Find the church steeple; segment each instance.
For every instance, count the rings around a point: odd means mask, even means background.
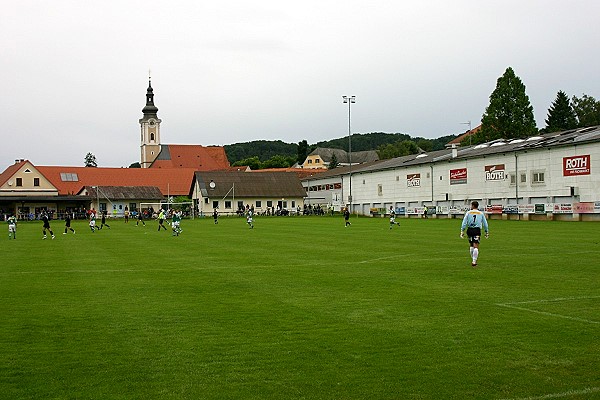
[[[153,89],[151,85],[151,78],[149,75],[149,83],[146,95],[146,106],[142,109],[143,117],[139,121],[141,128],[141,154],[140,165],[144,168],[150,167],[158,155],[161,149],[160,132],[160,123],[162,122],[157,116],[158,109],[154,104],[154,96]]]
[[[149,76],[149,85],[147,89],[146,98],[146,104],[142,111],[144,115],[144,119],[152,118],[157,118],[158,108],[154,104],[154,96],[153,89],[151,85],[151,79]]]

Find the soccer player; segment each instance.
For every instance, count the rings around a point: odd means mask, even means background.
[[[47,238],[46,231],[49,231],[53,240],[55,237],[52,230],[51,230],[48,216],[46,212],[44,211],[43,210],[41,217],[41,218],[43,222],[43,239],[45,239]]]
[[[351,224],[349,221],[350,214],[349,209],[350,208],[346,207],[343,214],[344,216],[345,223],[345,227],[350,226]]]
[[[392,229],[394,225],[398,225],[399,226],[400,224],[395,222],[395,218],[396,216],[395,211],[390,205],[390,218],[389,220],[390,224],[390,228],[388,229]]]
[[[181,215],[181,211],[177,211],[179,212],[174,212],[172,216],[172,222],[171,224],[173,232],[173,236],[179,236],[179,234],[183,231],[180,227]]]
[[[216,208],[215,207],[213,214],[214,224],[218,224],[218,212]]]
[[[72,231],[75,235],[75,231],[71,226],[71,218],[68,212],[66,213],[65,214],[65,226],[64,233],[62,234],[67,234],[68,230]]]
[[[11,215],[8,219],[7,221],[8,223],[9,239],[14,238],[12,239],[16,239],[16,226],[17,224],[16,217]]]
[[[472,267],[476,267],[479,253],[479,245],[481,234],[481,229],[484,229],[486,238],[489,238],[489,233],[488,224],[484,213],[478,210],[479,204],[476,200],[471,203],[471,209],[466,212],[462,222],[460,236],[463,239],[466,228],[467,237],[468,237],[470,248],[470,253],[472,260]]]
[[[94,231],[101,229],[96,226],[96,213],[93,211],[91,211],[89,219],[90,217],[89,225],[92,232],[96,232]]]
[[[249,225],[250,229],[253,229],[253,214],[251,210],[249,210],[247,216],[246,221],[247,219],[247,224]]]
[[[99,229],[101,229],[104,227],[102,226],[107,226],[110,230],[110,226],[106,223],[106,210],[105,210],[103,211],[102,212],[101,221],[101,225]]]
[[[158,231],[162,230],[161,229],[161,227],[165,229],[163,230],[167,230],[168,229],[164,226],[165,214],[165,213],[163,209],[161,209],[157,218],[158,220],[159,225],[158,226]]]
[[[141,221],[144,227],[145,225],[145,223],[143,219],[143,213],[141,210],[137,212],[137,217],[136,226],[138,226]]]

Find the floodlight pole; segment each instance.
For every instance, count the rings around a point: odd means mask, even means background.
[[[352,167],[351,152],[352,154],[351,145],[351,104],[356,102],[356,96],[342,96],[343,102],[348,104],[348,136],[349,142],[348,146],[349,150],[348,152],[349,168],[349,194],[348,198],[349,202],[349,210],[352,214]]]

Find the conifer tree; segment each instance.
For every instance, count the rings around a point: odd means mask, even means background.
[[[490,103],[482,117],[482,128],[475,138],[478,143],[502,138],[506,139],[519,138],[525,138],[533,135],[538,132],[533,113],[533,108],[525,91],[525,87],[520,78],[516,76],[512,68],[508,67],[503,75],[497,80],[497,84],[495,89],[490,96]]]
[[[572,107],[568,97],[565,92],[559,91],[556,98],[552,104],[548,111],[548,116],[545,121],[546,125],[545,132],[554,132],[576,128],[578,123],[576,114]]]

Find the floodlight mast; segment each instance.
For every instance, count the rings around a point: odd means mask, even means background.
[[[351,104],[356,103],[356,96],[342,96],[343,102],[348,104],[348,146],[349,176],[349,194],[348,198],[349,208],[350,213],[352,213],[352,161],[351,157],[352,152],[351,145]]]

